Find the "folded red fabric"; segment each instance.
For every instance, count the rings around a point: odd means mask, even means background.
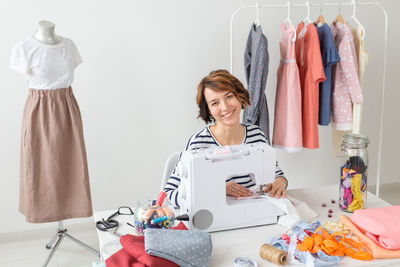
[[[121,237],[120,241],[123,248],[108,258],[105,262],[107,267],[155,267],[159,266],[172,267],[179,267],[178,265],[172,262],[162,258],[150,255],[145,252],[144,240],[144,236],[136,236],[127,234]],[[188,230],[186,226],[181,222],[175,227],[171,229],[175,230]]]
[[[123,249],[121,249],[111,256],[105,261],[106,265],[106,267],[146,267],[146,265],[140,262],[126,251]]]
[[[188,229],[183,222],[180,222],[178,225],[172,228],[174,230],[188,230]]]

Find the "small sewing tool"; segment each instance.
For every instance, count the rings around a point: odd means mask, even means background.
[[[234,267],[257,267],[257,263],[252,259],[247,257],[239,257],[234,260]]]
[[[102,220],[97,221],[96,224],[96,228],[101,231],[107,231],[119,237],[122,236],[117,232],[119,227],[119,222],[115,219],[113,219],[117,216],[122,215],[133,215],[134,213],[130,208],[126,206],[121,206],[123,207],[118,208],[118,210],[107,218],[107,219],[102,218]]]

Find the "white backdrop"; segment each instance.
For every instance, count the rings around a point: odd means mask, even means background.
[[[8,69],[10,50],[15,43],[35,31],[39,20],[45,19],[56,23],[56,33],[72,39],[76,43],[84,61],[76,70],[73,87],[82,112],[87,149],[93,206],[95,210],[113,209],[121,205],[135,205],[136,201],[156,195],[160,185],[164,161],[171,152],[182,149],[190,135],[205,126],[197,117],[195,101],[196,88],[200,79],[212,70],[229,67],[229,23],[232,12],[245,3],[253,5],[254,1],[172,0],[168,1],[92,0],[34,0],[0,1],[2,33],[0,45],[0,76],[3,83],[0,99],[0,162],[0,233],[42,228],[56,224],[28,224],[18,210],[20,129],[23,106],[27,96],[27,88],[21,75]],[[377,8],[361,6],[357,9],[359,20],[364,23],[366,30],[365,44],[370,53],[370,61],[365,76],[364,87],[365,103],[361,132],[371,138],[369,184],[375,184],[376,175],[381,75],[383,55],[383,16]],[[400,22],[397,12],[400,7],[399,1],[382,1],[390,16],[389,24],[388,69],[384,129],[382,183],[400,182],[396,152],[400,150],[398,135],[399,128],[399,89],[398,70],[400,37],[397,28]],[[338,163],[331,151],[331,128],[320,127],[320,149],[291,154],[278,150],[278,159],[290,182],[289,188],[294,188],[336,183],[338,179]],[[267,86],[267,95],[271,118],[274,112],[276,72],[280,58],[278,44],[280,38],[279,25],[286,16],[285,8],[260,11],[260,21],[264,32],[269,40],[270,70]],[[243,68],[243,52],[249,29],[255,17],[255,10],[249,10],[239,14],[235,21],[234,56],[235,73],[244,83]],[[292,21],[296,23],[306,15],[306,8],[292,8]],[[324,7],[325,20],[330,22],[337,16],[338,8]],[[342,7],[342,13],[345,18],[351,14],[351,7]],[[319,16],[319,8],[313,7],[311,11],[312,20]],[[91,220],[87,218],[72,220],[78,222]]]

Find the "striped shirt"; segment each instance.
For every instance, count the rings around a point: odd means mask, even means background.
[[[211,132],[208,126],[207,127],[193,135],[189,140],[186,145],[184,151],[189,151],[198,150],[221,146],[214,137]],[[181,179],[175,168],[165,186],[164,190],[174,206],[179,207],[178,187],[180,183]],[[265,136],[261,129],[255,125],[245,125],[245,136],[242,144],[246,144],[267,143]],[[232,181],[245,187],[248,188],[252,187],[256,185],[254,179],[247,175],[241,175],[239,176],[233,176],[226,180],[226,182]],[[278,162],[276,162],[275,178],[280,177],[285,177],[283,172],[278,165]],[[181,154],[178,161],[180,160],[182,153]]]

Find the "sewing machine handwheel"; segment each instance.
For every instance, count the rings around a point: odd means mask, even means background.
[[[197,211],[194,215],[192,221],[194,227],[200,230],[204,230],[210,227],[213,221],[213,215],[209,210],[204,209]]]

